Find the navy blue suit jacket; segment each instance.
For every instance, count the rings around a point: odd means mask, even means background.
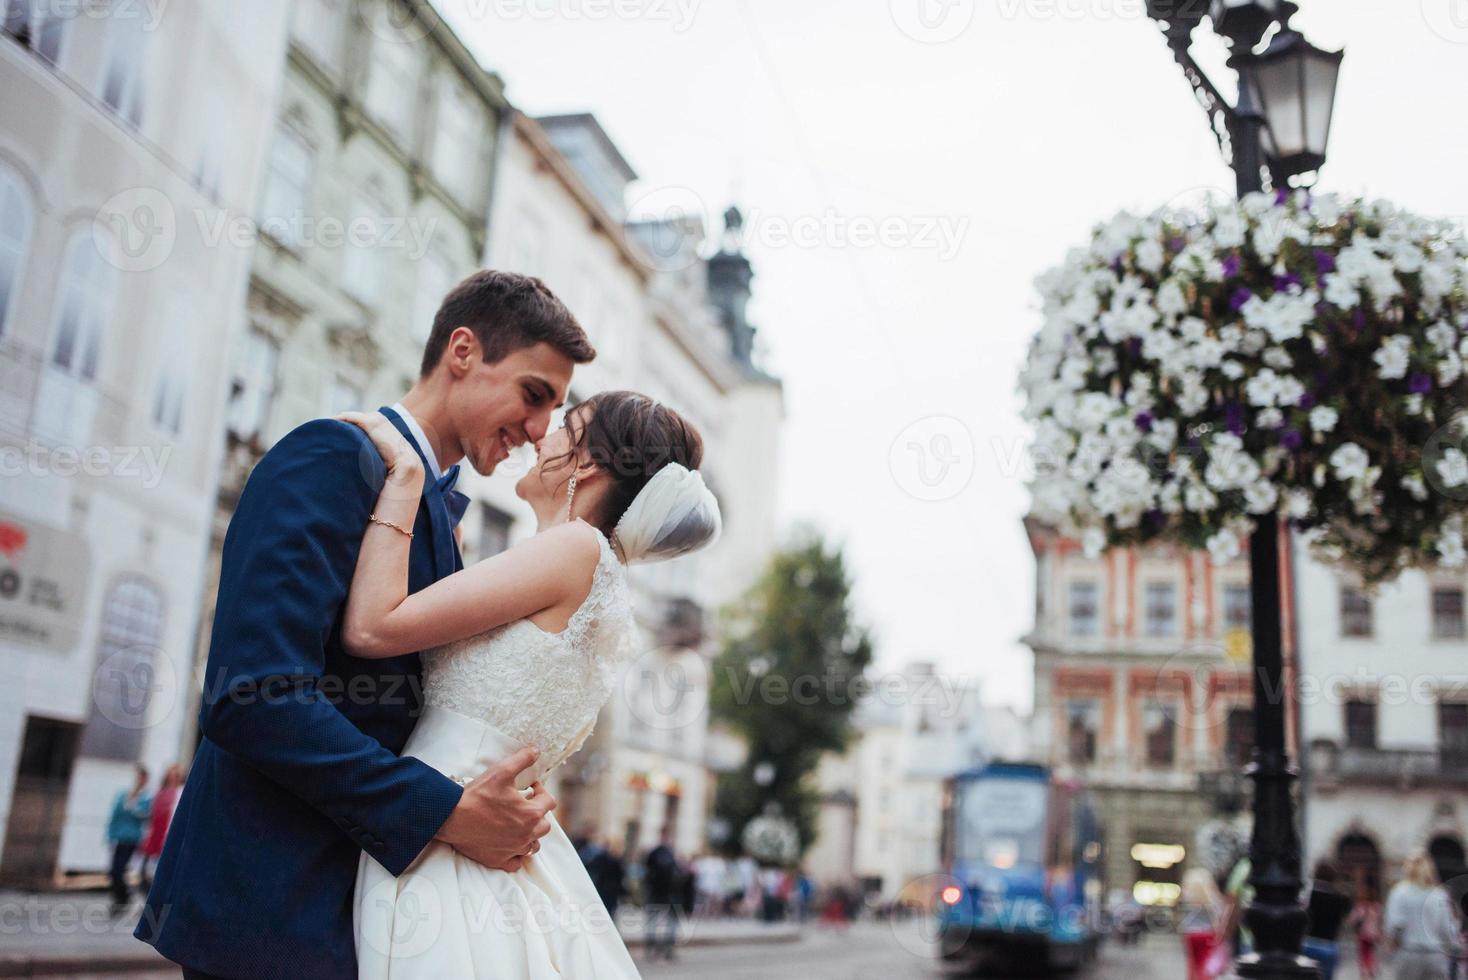
[[[456,783],[416,759],[399,756],[421,710],[421,668],[418,654],[380,660],[353,659],[340,646],[341,617],[362,538],[386,472],[367,435],[353,425],[325,419],[304,423],[263,456],[248,480],[227,532],[199,721],[202,739],[180,799],[136,935],[179,964],[224,977],[355,978],[352,903],[359,854],[364,851],[393,874],[400,874],[432,839],[463,793]],[[429,478],[415,523],[408,588],[416,591],[462,567],[444,500]],[[386,408],[384,412],[412,443],[402,419]]]

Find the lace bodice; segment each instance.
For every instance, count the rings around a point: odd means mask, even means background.
[[[600,709],[610,695],[619,668],[635,651],[635,627],[625,571],[607,540],[599,530],[595,532],[601,549],[589,594],[560,633],[548,633],[528,620],[519,620],[423,654],[424,699],[429,706],[445,708],[486,722],[512,739],[540,747],[540,758],[523,782],[540,778],[575,752],[591,732]]]

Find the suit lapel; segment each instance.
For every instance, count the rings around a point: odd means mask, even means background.
[[[387,406],[378,410],[391,422],[415,449],[423,460],[426,476],[422,499],[429,515],[433,561],[436,578],[442,578],[456,571],[454,556],[455,548],[452,525],[442,495],[439,491],[423,450],[400,415]]]

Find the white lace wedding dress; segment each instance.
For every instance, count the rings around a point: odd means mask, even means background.
[[[569,839],[552,817],[553,828],[521,871],[510,873],[484,868],[442,844],[432,843],[404,874],[396,878],[364,854],[360,861],[355,894],[354,921],[359,977],[375,980],[489,978],[512,980],[634,978],[639,974]],[[525,744],[539,745],[542,755],[518,782],[523,788],[556,767],[580,747],[611,691],[618,669],[635,649],[634,626],[624,567],[598,530],[601,551],[590,592],[562,633],[548,633],[525,619],[424,654],[425,709],[404,750],[454,778],[472,778]]]

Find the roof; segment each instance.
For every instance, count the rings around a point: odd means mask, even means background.
[[[601,146],[608,158],[620,171],[628,181],[637,179],[638,175],[597,120],[592,113],[580,113],[558,114],[535,117],[535,121],[549,132],[558,129],[582,129],[590,132]]]

